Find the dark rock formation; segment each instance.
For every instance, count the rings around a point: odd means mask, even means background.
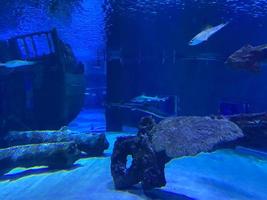
[[[164,172],[165,164],[173,158],[185,156],[192,156],[202,152],[210,152],[222,148],[233,148],[242,145],[248,147],[262,148],[267,149],[267,113],[260,113],[258,114],[244,114],[229,116],[197,117],[175,117],[164,119],[158,124],[150,117],[142,119],[139,125],[139,131],[137,136],[118,138],[114,146],[111,162],[111,171],[116,189],[126,189],[137,183],[141,182],[144,189],[151,189],[155,187],[163,187],[166,183]],[[131,155],[133,159],[131,166],[126,169],[127,159],[127,155]]]
[[[19,145],[36,144],[47,143],[68,142],[72,141],[76,143],[79,150],[87,153],[88,156],[97,156],[102,155],[104,150],[108,148],[109,144],[106,138],[105,134],[97,134],[89,133],[91,134],[81,133],[74,133],[67,130],[61,130],[57,131],[29,131],[21,132],[13,131],[8,133],[4,138],[2,143],[6,145],[7,147],[12,146]]]
[[[166,182],[164,172],[165,164],[171,160],[171,158],[194,155],[201,152],[205,152],[215,150],[220,147],[220,145],[234,141],[243,136],[241,129],[234,123],[226,119],[213,119],[209,117],[184,117],[168,118],[162,121],[157,126],[153,119],[148,117],[141,120],[137,136],[118,138],[115,143],[111,161],[111,171],[116,189],[126,189],[137,183],[141,182],[144,190],[165,186]],[[126,168],[128,155],[132,156],[133,160],[130,167]]]
[[[235,52],[226,60],[225,64],[227,64],[233,66],[237,68],[247,69],[247,70],[255,72],[259,72],[260,70],[259,63],[267,59],[267,45],[265,44],[266,45],[262,45],[254,47],[250,45],[247,45],[243,47]]]
[[[139,128],[138,135],[139,136],[148,136],[149,140],[152,141],[152,136],[151,131],[154,127],[156,124],[156,123],[153,117],[149,116],[150,117],[145,117],[141,119],[139,125],[138,130]]]
[[[168,157],[173,158],[185,156],[192,156],[197,154],[201,152],[208,152],[213,151],[225,144],[232,142],[244,136],[241,129],[237,125],[230,121],[226,119],[213,119],[209,117],[175,117],[171,118],[168,118],[162,121],[151,130],[153,148],[156,152],[160,152],[164,151]]]
[[[25,167],[25,168],[37,166],[47,166],[54,169],[61,169],[68,168],[72,166],[74,162],[80,158],[81,153],[78,149],[76,144],[72,142],[67,142],[63,143],[51,143],[43,144],[25,145],[12,147],[4,149],[0,149],[0,175],[2,175],[17,167]]]
[[[114,146],[113,153],[111,159],[111,171],[116,189],[126,189],[132,186],[141,182],[143,189],[147,190],[152,188],[165,186],[166,183],[164,171],[165,165],[170,159],[163,153],[157,153],[153,150],[151,142],[147,134],[151,129],[154,122],[151,118],[144,118],[140,124],[140,130],[138,136],[121,137],[117,139]],[[132,162],[129,168],[126,167],[127,163],[127,156],[132,156]]]
[[[162,155],[155,153],[150,142],[147,137],[131,136],[133,137],[124,137],[118,138],[115,144],[111,160],[111,171],[116,189],[126,189],[132,186],[141,182],[144,189],[150,189],[156,187],[160,187],[165,186],[166,182],[164,172],[165,163],[170,160],[163,154]],[[131,165],[128,169],[126,168],[128,155],[132,156],[132,161]]]

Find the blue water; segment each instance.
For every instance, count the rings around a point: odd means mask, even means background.
[[[104,51],[105,45],[105,34],[104,30],[105,24],[105,14],[102,9],[102,1],[97,0],[71,1],[57,1],[60,3],[55,8],[53,12],[49,7],[47,1],[41,0],[37,1],[25,0],[8,2],[1,2],[0,31],[0,39],[5,39],[15,35],[40,31],[49,30],[53,28],[57,28],[61,38],[72,46],[77,57],[85,62],[96,58],[98,52]]]
[[[260,74],[250,73],[244,70],[235,70],[223,63],[227,57],[246,44],[258,45],[266,43],[267,26],[266,19],[266,1],[170,1],[113,1],[111,16],[107,22],[110,26],[107,36],[107,49],[113,52],[121,52],[121,59],[124,64],[125,73],[127,84],[132,90],[122,89],[124,94],[121,98],[129,99],[141,94],[154,95],[178,95],[181,100],[181,115],[207,115],[217,113],[220,102],[236,102],[240,104],[246,103],[250,104],[250,112],[260,112],[267,109],[266,99],[267,89],[266,84],[267,68],[262,65]],[[187,44],[194,36],[206,28],[226,22],[230,22],[228,26],[217,33],[206,42],[197,46],[192,47]],[[208,60],[187,59],[193,57],[206,57]],[[173,54],[179,55],[174,62]],[[219,58],[213,62],[210,58]]]
[[[245,44],[259,45],[267,43],[267,0],[261,0],[84,0],[60,0],[58,4],[48,5],[46,0],[22,0],[18,1],[0,1],[0,39],[6,39],[13,36],[37,31],[46,30],[56,27],[61,39],[70,44],[79,60],[84,61],[89,72],[98,60],[105,63],[105,52],[114,52],[122,61],[123,69],[128,76],[123,77],[127,84],[123,84],[122,101],[143,94],[152,95],[165,94],[178,95],[181,99],[181,115],[198,115],[217,114],[220,101],[227,101],[250,104],[252,113],[267,110],[267,86],[266,81],[267,69],[264,65],[260,74],[253,74],[246,71],[239,71],[226,67],[223,63],[227,56]],[[220,151],[212,154],[202,154],[196,157],[177,159],[167,165],[166,174],[168,184],[161,192],[157,192],[155,196],[162,196],[162,199],[178,199],[182,195],[198,199],[246,199],[250,200],[267,199],[266,193],[267,183],[267,166],[265,158],[257,157],[257,153],[244,152],[241,154],[235,151]],[[135,191],[115,192],[109,170],[111,147],[104,158],[97,158],[79,161],[80,167],[70,172],[59,172],[55,173],[35,170],[16,175],[15,179],[7,177],[0,181],[0,197],[13,200],[20,199],[19,194],[23,193],[23,199],[57,197],[63,199],[87,199],[90,192],[93,199],[145,199],[145,195]],[[80,115],[68,127],[73,130],[101,132],[106,130],[103,109],[97,110],[82,110]],[[208,42],[195,47],[189,47],[188,43],[195,35],[208,26],[214,26],[226,22],[231,22],[227,27],[212,37]],[[183,57],[191,58],[195,56],[219,59],[215,61],[183,60],[177,59],[174,64],[171,56],[174,51]],[[96,78],[89,81],[88,87],[105,82],[102,75],[100,79]],[[108,138],[113,145],[117,134],[109,133]],[[127,73],[137,66],[141,67],[138,74]],[[51,188],[58,189],[59,195],[51,192]],[[15,187],[17,194],[16,199],[12,194]],[[140,57],[143,61],[138,65]]]

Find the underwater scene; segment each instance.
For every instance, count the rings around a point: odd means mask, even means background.
[[[0,0],[0,200],[222,200],[267,200],[267,15],[267,0],[15,0]]]

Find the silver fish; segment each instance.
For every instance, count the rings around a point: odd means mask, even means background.
[[[195,36],[189,43],[190,46],[194,46],[200,44],[205,41],[206,41],[214,34],[229,24],[229,22],[225,23],[224,23],[217,26],[206,29]]]
[[[9,61],[5,63],[0,63],[0,67],[12,68],[16,68],[20,67],[33,65],[37,63],[33,61],[17,60],[12,60],[10,61]]]

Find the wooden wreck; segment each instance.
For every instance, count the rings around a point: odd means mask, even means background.
[[[81,62],[77,61],[70,46],[64,43],[58,36],[56,29],[45,32],[38,32],[25,35],[16,36],[5,41],[0,41],[0,62],[6,62],[12,60],[20,60],[35,61],[37,64],[23,68],[10,69],[2,67],[0,70],[0,135],[11,130],[30,130],[57,129],[67,124],[76,117],[83,105],[84,101],[85,80],[84,79],[84,66]]]

